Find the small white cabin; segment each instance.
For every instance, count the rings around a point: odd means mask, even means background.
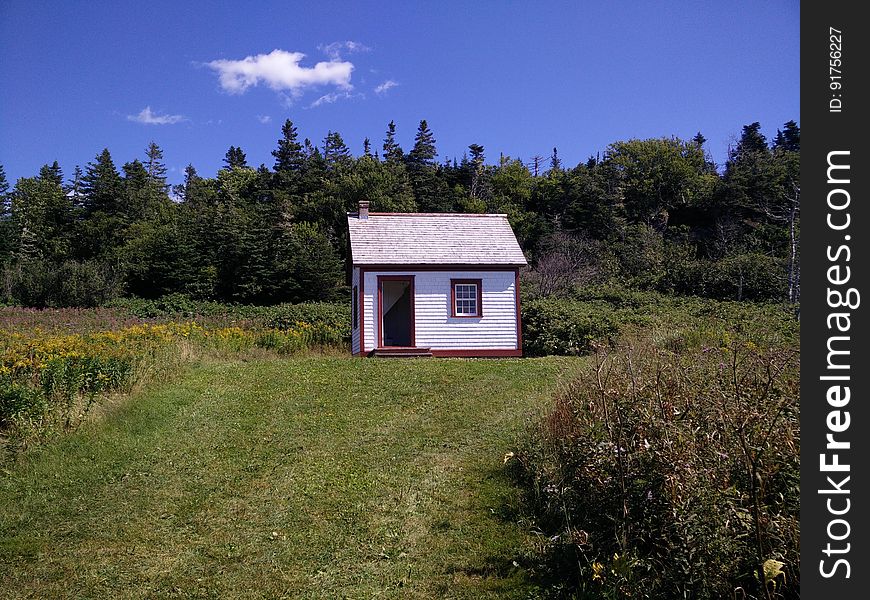
[[[368,213],[368,202],[360,202],[358,213],[348,213],[352,270],[352,353],[358,356],[420,356],[505,357],[522,355],[519,286],[519,268],[527,263],[506,216],[501,214],[399,213]]]

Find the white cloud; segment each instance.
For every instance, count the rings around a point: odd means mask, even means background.
[[[267,115],[257,115],[257,120],[262,124],[268,124],[272,121],[271,116]]]
[[[153,124],[160,125],[180,123],[179,122],[188,120],[182,115],[162,115],[152,111],[150,106],[146,106],[140,113],[133,115],[127,115],[128,120],[144,124]]]
[[[379,95],[383,95],[389,90],[399,85],[398,82],[391,79],[389,79],[378,85],[374,90],[374,92]]]
[[[349,54],[372,51],[370,50],[372,49],[359,42],[347,40],[348,41],[338,41],[325,45],[317,46],[321,51],[333,60],[340,60],[343,53]]]
[[[315,63],[314,67],[304,67],[299,64],[306,54],[275,49],[270,53],[247,57],[240,60],[215,60],[205,64],[218,73],[220,83],[223,89],[232,94],[240,94],[262,82],[275,91],[288,91],[294,96],[299,96],[306,87],[322,85],[334,85],[342,89],[348,90],[353,88],[350,81],[354,66],[351,62],[336,60]]]
[[[355,98],[363,98],[364,94],[352,94],[343,90],[342,92],[331,92],[320,97],[310,104],[307,108],[314,108],[326,104],[332,104],[339,100],[345,100]]]

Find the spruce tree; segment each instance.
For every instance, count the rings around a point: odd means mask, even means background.
[[[290,172],[295,173],[300,173],[303,169],[305,158],[303,147],[298,141],[298,136],[297,129],[293,124],[291,120],[287,119],[282,127],[282,137],[278,142],[278,147],[270,153],[275,157],[274,171],[278,173]]]
[[[44,179],[62,187],[63,185],[63,172],[59,165],[58,161],[53,161],[52,165],[44,165],[40,171],[40,178]]]
[[[46,259],[56,263],[67,257],[69,249],[69,228],[72,220],[71,205],[61,186],[48,177],[19,178],[12,195],[11,214],[17,242],[16,254],[23,259]]]
[[[0,198],[5,198],[8,193],[9,188],[9,184],[5,172],[5,170],[2,164],[0,164]]]
[[[83,188],[83,172],[80,166],[76,165],[74,169],[73,176],[66,188],[76,210],[83,208],[83,201],[84,197]]]
[[[84,195],[84,206],[87,216],[97,212],[101,212],[111,215],[118,213],[123,189],[121,177],[114,164],[109,151],[106,147],[96,158],[96,162],[88,163],[85,174],[82,178],[82,191]]]
[[[780,149],[792,152],[800,152],[800,129],[795,121],[791,120],[784,124],[784,130],[778,130],[774,143],[774,149]]]
[[[396,141],[395,137],[396,127],[394,121],[390,120],[383,146],[383,154],[384,160],[388,162],[393,161],[400,161],[403,159],[404,153],[401,147]]]
[[[41,167],[39,173],[39,178],[46,181],[53,183],[59,186],[63,186],[63,173],[57,161],[55,161],[50,165],[46,164]]]
[[[414,146],[408,155],[408,161],[409,165],[420,166],[434,166],[437,154],[434,135],[429,128],[426,119],[420,121],[417,132],[415,136],[415,142]]]
[[[729,158],[732,160],[737,159],[742,155],[755,152],[766,152],[768,149],[766,137],[760,131],[761,126],[758,121],[743,127],[741,137],[736,148],[731,151]]]
[[[13,231],[11,219],[11,208],[9,202],[9,185],[3,165],[0,165],[0,263],[6,260],[13,250]]]
[[[163,161],[163,150],[152,140],[146,149],[146,159],[144,166],[149,180],[162,191],[168,191],[168,186],[166,180],[167,169]]]
[[[471,172],[470,187],[469,191],[472,198],[479,199],[484,199],[490,196],[484,163],[485,163],[484,146],[477,144],[471,144],[469,147],[470,157],[469,164]]]
[[[347,164],[351,157],[349,149],[338,132],[329,131],[324,140],[324,144],[323,157],[329,167],[334,167],[340,164]]]
[[[125,186],[129,189],[131,188],[137,191],[145,188],[149,181],[149,174],[145,165],[136,158],[133,161],[126,163],[121,167],[124,174],[124,178]]]
[[[556,147],[554,147],[551,155],[550,162],[550,173],[559,173],[562,169],[562,164],[561,160],[558,156],[558,152]]]
[[[231,170],[250,167],[247,163],[246,156],[240,147],[230,146],[224,158],[225,168]]]

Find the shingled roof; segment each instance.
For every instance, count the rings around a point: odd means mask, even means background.
[[[405,213],[370,213],[366,219],[360,219],[358,213],[348,213],[348,220],[353,265],[490,265],[521,266],[527,263],[506,216],[501,214]]]

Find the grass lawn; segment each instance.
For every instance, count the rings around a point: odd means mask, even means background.
[[[122,402],[91,425],[29,453],[0,475],[0,597],[393,598],[535,597],[537,588],[523,558],[533,546],[532,536],[518,523],[519,492],[505,475],[502,461],[528,417],[546,402],[560,379],[583,364],[583,359],[467,360],[365,360],[329,357],[199,362],[174,381],[152,387]]]

